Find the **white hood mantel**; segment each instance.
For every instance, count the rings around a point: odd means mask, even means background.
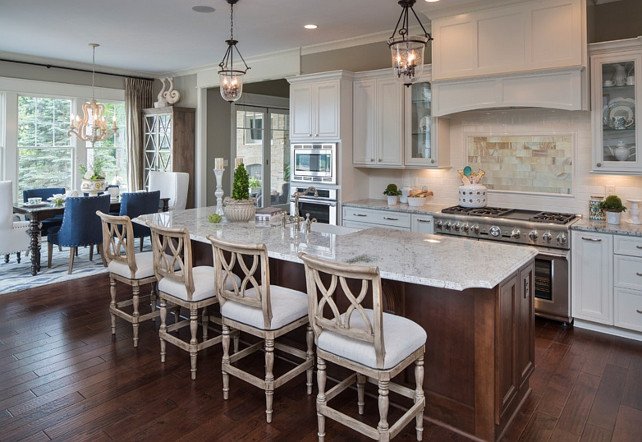
[[[489,77],[442,81],[433,81],[432,85],[433,95],[433,116],[444,116],[464,111],[508,107],[529,107],[568,110],[589,110],[588,95],[587,74],[583,67],[572,67],[574,68],[534,71]]]
[[[502,4],[486,3],[487,8],[433,18],[431,25],[434,38],[432,61],[433,115],[440,116],[469,110],[508,107],[533,107],[569,110],[589,110],[587,73],[586,0],[545,0],[531,1],[515,0]]]

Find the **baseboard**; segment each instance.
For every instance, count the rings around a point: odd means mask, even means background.
[[[630,339],[638,341],[642,341],[642,333],[634,331],[623,329],[618,327],[601,324],[596,323],[575,318],[574,323],[574,327],[578,328],[585,329],[607,334]]]

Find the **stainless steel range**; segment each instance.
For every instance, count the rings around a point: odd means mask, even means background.
[[[568,323],[572,323],[570,308],[570,283],[569,279],[570,247],[570,235],[569,228],[579,217],[574,214],[490,207],[470,208],[456,206],[443,209],[440,213],[435,215],[435,234],[460,236],[480,240],[492,240],[535,247],[539,252],[535,260],[535,310],[538,315]]]

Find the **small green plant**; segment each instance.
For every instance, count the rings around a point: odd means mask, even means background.
[[[626,207],[622,203],[621,199],[615,195],[608,195],[603,202],[598,203],[598,208],[605,211],[614,212],[622,212],[626,211]]]
[[[261,181],[257,178],[253,176],[249,178],[249,187],[255,189],[256,189],[261,187]]]
[[[212,214],[208,215],[208,220],[212,223],[218,223],[221,221],[222,217],[223,216],[213,213],[215,214]]]
[[[243,163],[241,163],[235,170],[233,183],[232,198],[236,200],[245,200],[249,199],[249,179],[247,171]]]
[[[79,167],[80,173],[81,171],[82,178],[95,180],[106,179],[102,169],[106,161],[100,158],[96,158],[93,163],[88,163],[87,166],[81,164]]]
[[[391,196],[399,196],[403,193],[399,190],[396,184],[388,184],[386,188],[383,193],[384,195]]]

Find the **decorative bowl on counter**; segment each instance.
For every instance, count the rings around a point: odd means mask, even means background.
[[[407,198],[408,202],[409,207],[419,207],[424,205],[425,203],[427,198],[424,196],[420,197],[409,197]]]
[[[479,208],[487,206],[487,190],[486,186],[479,184],[467,184],[459,186],[459,205],[463,207],[472,208]]]

